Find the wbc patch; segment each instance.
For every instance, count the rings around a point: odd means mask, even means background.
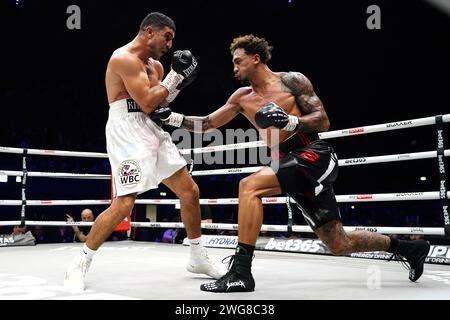
[[[127,160],[122,162],[119,166],[118,170],[118,174],[121,185],[125,186],[130,185],[134,185],[140,182],[141,176],[141,170],[136,160]]]

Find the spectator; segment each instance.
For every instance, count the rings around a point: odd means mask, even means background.
[[[11,235],[15,236],[25,234],[28,232],[32,233],[29,231],[27,231],[27,227],[25,226],[21,227],[18,225],[17,225],[13,227],[13,231]]]
[[[10,234],[13,236],[14,240],[14,245],[34,245],[36,244],[36,240],[34,236],[32,235],[31,231],[27,231],[27,227],[25,226],[21,227],[17,225],[13,227],[13,232]]]
[[[50,242],[48,238],[44,232],[44,228],[41,226],[35,226],[34,229],[33,233],[36,239],[36,243],[48,243]]]
[[[407,240],[417,240],[424,239],[424,238],[423,234],[408,234],[406,237]],[[408,223],[408,227],[415,228],[419,228],[419,226],[417,222],[414,222],[419,220],[418,219],[417,217],[416,220]]]
[[[74,233],[74,242],[84,242],[86,241],[91,228],[90,226],[88,227],[84,227],[72,226]],[[81,215],[81,221],[86,222],[93,222],[94,220],[94,215],[91,209],[85,208],[87,209],[82,210]],[[74,221],[73,217],[68,214],[66,214],[67,218],[67,222],[74,222]]]
[[[178,230],[176,229],[170,228],[164,231],[161,241],[161,242],[166,243],[175,243],[175,240],[177,236],[178,232]]]
[[[409,234],[408,239],[411,240],[419,240],[424,238],[422,234]]]
[[[61,226],[57,228],[56,233],[57,242],[60,243],[69,243],[73,242],[73,233],[68,230],[67,227],[63,226]]]

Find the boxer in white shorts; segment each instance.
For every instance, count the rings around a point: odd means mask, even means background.
[[[148,14],[142,21],[138,35],[129,43],[114,51],[108,64],[105,81],[110,108],[106,128],[107,150],[112,169],[114,200],[110,207],[100,214],[96,219],[81,253],[74,258],[64,275],[64,286],[71,292],[80,292],[85,290],[85,277],[95,252],[109,236],[117,225],[131,212],[138,194],[157,187],[161,182],[173,191],[180,200],[181,215],[190,243],[190,258],[186,267],[189,272],[202,273],[217,279],[225,274],[225,270],[211,262],[201,242],[201,221],[199,201],[199,190],[186,168],[186,163],[173,143],[169,134],[165,132],[147,116],[159,106],[166,106],[175,99],[178,93],[195,79],[197,63],[190,51],[176,51],[172,58],[171,70],[163,80],[164,71],[159,59],[171,48],[176,29],[173,20],[163,14],[157,12]],[[182,120],[172,116],[173,125]]]
[[[187,164],[172,141],[170,134],[163,130],[151,120],[147,114],[141,111],[133,99],[121,99],[110,104],[109,117],[106,127],[107,149],[112,171],[114,197],[135,193],[139,194],[151,189],[156,189],[161,182],[186,166]]]

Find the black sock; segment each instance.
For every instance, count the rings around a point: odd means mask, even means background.
[[[237,247],[236,248],[236,253],[239,254],[253,256],[254,250],[255,250],[255,246],[246,244],[239,242]]]
[[[400,242],[399,241],[397,238],[392,238],[391,236],[390,241],[390,245],[388,249],[387,248],[387,252],[395,253],[396,252]]]

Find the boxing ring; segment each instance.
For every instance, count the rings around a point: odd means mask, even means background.
[[[237,300],[285,300],[330,299],[334,300],[371,299],[450,299],[450,263],[440,264],[432,259],[436,247],[431,248],[423,275],[416,284],[409,281],[407,271],[398,263],[374,259],[361,259],[304,253],[300,254],[267,250],[260,247],[253,262],[253,272],[256,283],[256,291],[248,293],[218,294],[199,291],[199,286],[211,279],[189,273],[184,269],[190,250],[182,245],[132,241],[105,242],[96,255],[86,279],[88,290],[82,294],[69,294],[63,290],[62,278],[69,261],[80,249],[81,244],[40,244],[34,247],[0,247],[2,266],[0,273],[0,299],[138,299],[161,300]],[[437,158],[440,177],[437,191],[336,195],[338,203],[352,202],[407,201],[435,200],[441,202],[444,225],[438,228],[428,227],[344,226],[347,232],[359,230],[391,234],[417,234],[450,237],[450,221],[447,209],[450,195],[447,186],[444,158],[450,156],[450,150],[444,150],[444,123],[450,122],[450,114],[320,133],[320,139],[328,139],[424,126],[436,125],[437,149],[432,151],[343,159],[339,160],[339,166],[349,166]],[[28,178],[111,179],[110,175],[43,172],[27,171],[26,158],[33,155],[107,158],[106,154],[96,153],[0,147],[0,153],[23,154],[22,171],[0,170],[0,176],[20,177],[23,199],[17,200],[0,199],[0,206],[21,206],[20,220],[0,221],[0,226],[28,225],[55,226],[92,226],[92,222],[32,221],[26,219],[26,206],[108,205],[111,200],[30,200],[26,198],[26,182]],[[297,232],[312,232],[309,226],[293,225],[290,204],[294,202],[288,197],[268,197],[262,199],[264,205],[287,204],[288,225],[262,225],[262,231]],[[262,141],[184,150],[179,150],[183,154],[190,154],[265,147]],[[256,172],[262,167],[253,167],[194,171],[190,168],[192,176],[239,174]],[[131,227],[158,228],[183,228],[183,223],[153,222],[131,222]],[[211,258],[215,261],[233,253],[232,246],[216,247],[206,244]],[[200,199],[200,204],[217,205],[238,205],[238,198]],[[179,205],[178,199],[138,199],[135,204]],[[203,229],[224,230],[237,230],[237,224],[211,223],[202,225]]]
[[[82,294],[72,294],[65,292],[62,284],[63,276],[69,262],[80,250],[80,244],[44,244],[33,247],[1,247],[2,267],[0,274],[0,300],[11,299],[101,300],[130,299],[163,300],[325,300],[370,300],[441,299],[450,300],[450,267],[427,264],[423,275],[416,284],[408,281],[408,273],[399,263],[320,255],[257,251],[253,264],[253,275],[256,280],[255,292],[218,294],[199,291],[200,284],[212,281],[208,277],[191,274],[184,269],[189,257],[189,248],[179,245],[129,241],[105,242],[96,255],[86,277],[87,291]],[[215,262],[234,252],[230,249],[207,248],[210,256]]]

